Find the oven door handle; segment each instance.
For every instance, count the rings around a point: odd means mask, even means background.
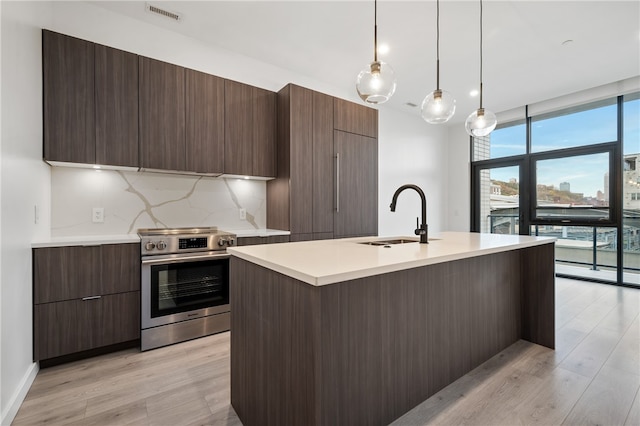
[[[181,263],[193,261],[197,261],[218,260],[227,259],[231,256],[225,253],[217,254],[205,253],[197,254],[185,256],[186,255],[177,255],[157,256],[146,258],[142,258],[141,263],[143,265],[166,264]]]

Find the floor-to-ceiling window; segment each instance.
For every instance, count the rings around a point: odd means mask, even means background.
[[[472,230],[479,232],[556,236],[556,270],[557,274],[620,284],[640,285],[640,95],[634,94],[571,107],[556,111],[531,115],[519,120],[500,124],[489,136],[472,140]]]

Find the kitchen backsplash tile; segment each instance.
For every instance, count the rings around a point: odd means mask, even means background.
[[[102,235],[135,233],[139,228],[217,226],[223,229],[262,229],[266,227],[266,181],[140,172],[133,172],[57,167],[53,167],[51,175],[51,236]],[[95,207],[104,208],[104,223],[92,223],[92,212]],[[239,213],[241,208],[246,210],[246,219],[242,220]]]

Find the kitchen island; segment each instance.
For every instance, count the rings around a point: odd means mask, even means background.
[[[554,348],[554,238],[448,232],[437,235],[427,244],[412,242],[393,244],[411,238],[354,238],[230,248],[231,336],[231,403],[244,425],[332,425],[387,424],[521,338]],[[395,240],[386,245],[376,240]]]

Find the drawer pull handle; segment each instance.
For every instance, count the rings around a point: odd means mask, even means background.
[[[83,297],[82,300],[85,301],[100,299],[102,297],[99,295],[97,296]]]

